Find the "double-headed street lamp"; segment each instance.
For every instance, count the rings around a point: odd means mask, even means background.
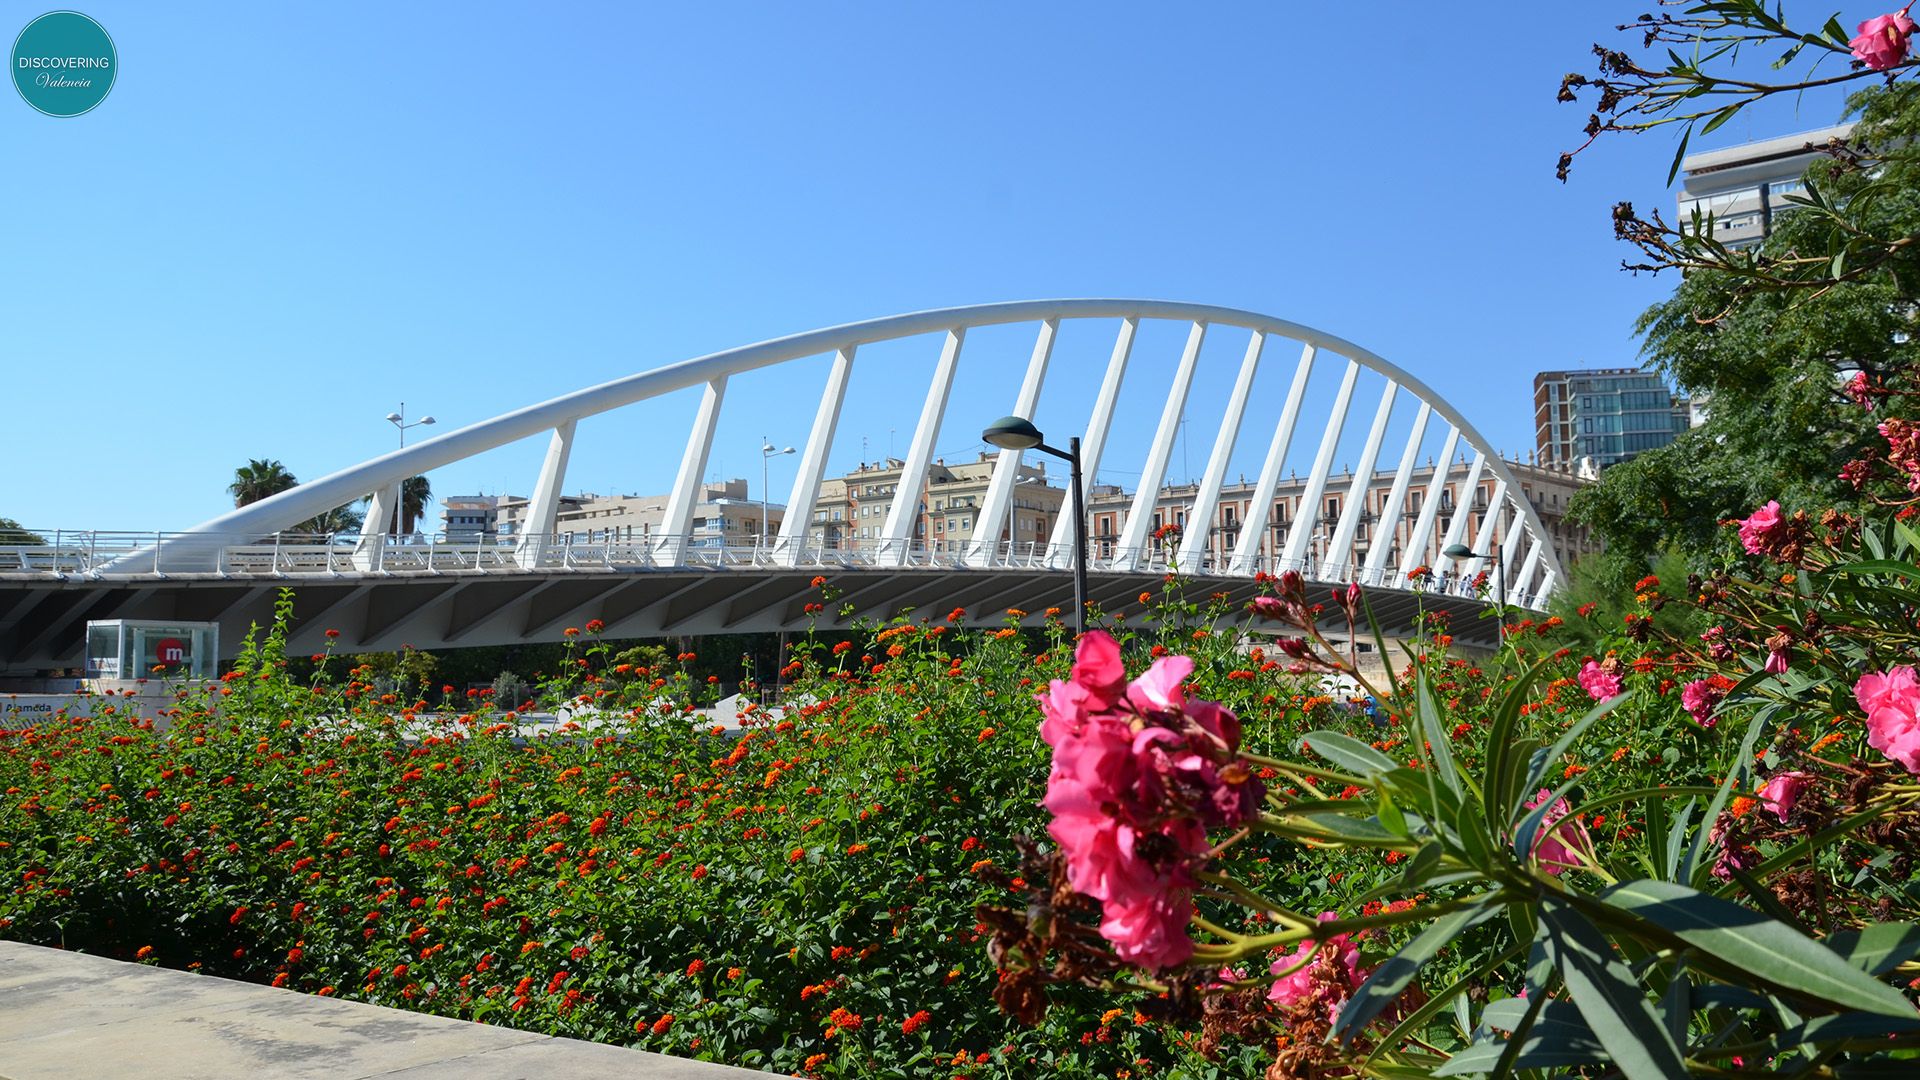
[[[410,428],[435,425],[436,419],[431,415],[426,415],[413,422],[406,421],[404,412],[405,406],[401,401],[399,411],[387,414],[385,419],[399,430],[399,447],[404,450],[406,443],[406,433]],[[404,481],[395,484],[392,490],[393,504],[393,535],[398,536],[404,515],[401,501],[404,496]]]
[[[1077,634],[1084,635],[1086,628],[1087,589],[1086,585],[1087,559],[1086,516],[1083,493],[1079,436],[1070,438],[1068,450],[1064,451],[1045,445],[1043,434],[1028,420],[1017,416],[1006,416],[989,425],[982,433],[983,441],[1000,449],[1023,450],[1033,449],[1069,462],[1071,483],[1071,508],[1074,526],[1074,587]]]
[[[1441,554],[1456,562],[1487,559],[1490,569],[1497,565],[1499,559],[1492,552],[1482,553],[1473,552],[1466,544],[1456,543],[1445,548]],[[1499,573],[1496,578],[1497,600],[1499,608],[1504,612],[1505,604],[1505,590],[1504,573]]]
[[[767,547],[769,504],[769,464],[772,457],[792,454],[796,452],[794,447],[777,448],[764,436],[761,450],[763,458],[762,513],[760,524],[760,549]]]

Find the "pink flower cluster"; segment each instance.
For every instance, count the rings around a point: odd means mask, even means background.
[[[1880,15],[1862,22],[1857,27],[1858,34],[1849,43],[1853,57],[1872,70],[1883,71],[1901,65],[1907,58],[1910,37],[1916,28],[1914,21],[1908,17],[1906,8],[1896,12]]]
[[[1717,721],[1714,712],[1727,693],[1736,684],[1724,676],[1716,674],[1687,684],[1682,688],[1681,699],[1682,705],[1695,721],[1703,727],[1713,727]]]
[[[1613,667],[1589,660],[1578,674],[1577,678],[1582,688],[1597,702],[1603,702],[1620,695],[1623,690],[1623,679]]]
[[[1532,848],[1532,858],[1545,872],[1556,876],[1565,870],[1581,868],[1594,858],[1591,838],[1579,820],[1573,817],[1567,801],[1561,797],[1543,817],[1537,838]],[[1551,796],[1551,792],[1543,788],[1525,804],[1529,809],[1538,808]]]
[[[1759,790],[1758,797],[1765,809],[1774,814],[1783,825],[1787,820],[1799,798],[1812,782],[1812,778],[1807,772],[1789,771],[1776,774]]]
[[[1116,640],[1096,630],[1081,639],[1070,681],[1055,681],[1038,697],[1044,716],[1040,735],[1054,750],[1045,805],[1052,815],[1049,833],[1062,848],[1072,888],[1102,903],[1101,933],[1123,960],[1155,971],[1177,966],[1191,957],[1193,945],[1186,929],[1193,916],[1194,871],[1209,857],[1208,827],[1234,827],[1252,818],[1264,796],[1264,786],[1238,757],[1242,725],[1232,712],[1214,703],[1186,697],[1184,683],[1194,666],[1187,656],[1166,656],[1129,684]]]
[[[1783,520],[1777,500],[1771,500],[1740,523],[1739,534],[1742,545],[1747,553],[1759,555],[1765,552],[1773,535],[1779,530]]]
[[[1887,461],[1907,476],[1909,491],[1920,493],[1920,425],[1897,417],[1878,424],[1878,431],[1889,442]]]
[[[1911,773],[1920,774],[1920,680],[1911,666],[1899,666],[1880,674],[1867,673],[1856,682],[1855,691],[1856,699],[1867,715],[1869,745],[1901,764]]]
[[[1372,972],[1359,969],[1359,950],[1349,934],[1341,933],[1319,943],[1309,940],[1300,943],[1293,952],[1277,959],[1271,965],[1269,973],[1278,977],[1269,989],[1268,999],[1288,1009],[1321,998],[1330,1022],[1335,1021],[1345,1001]],[[1334,912],[1323,912],[1317,918],[1321,923],[1337,920]],[[1323,972],[1331,978],[1315,978]],[[1338,993],[1324,992],[1336,988]]]

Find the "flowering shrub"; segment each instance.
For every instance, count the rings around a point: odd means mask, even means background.
[[[1920,535],[1898,520],[1886,531],[1831,513],[1817,523],[1768,505],[1738,525],[1744,560],[1688,582],[1679,599],[1648,577],[1619,629],[1601,634],[1603,659],[1556,647],[1559,621],[1507,623],[1498,656],[1476,664],[1448,654],[1444,629],[1433,626],[1377,694],[1390,705],[1389,738],[1366,741],[1332,728],[1306,732],[1295,759],[1197,735],[1231,727],[1194,721],[1216,709],[1180,681],[1193,667],[1161,657],[1131,687],[1152,686],[1158,706],[1100,713],[1128,684],[1109,642],[1091,634],[1068,682],[1040,698],[1041,714],[1111,748],[1089,771],[1073,739],[1053,739],[1055,788],[1092,774],[1102,785],[1098,799],[1048,800],[1058,852],[1027,850],[1028,906],[983,908],[1003,974],[996,996],[1010,1013],[1040,1023],[1055,989],[1069,985],[1154,995],[1171,1023],[1198,1026],[1203,1054],[1261,1045],[1268,1076],[1505,1074],[1526,1069],[1600,1069],[1635,1077],[1893,1069],[1920,1049],[1920,1017],[1904,990],[1920,971],[1911,853],[1920,822],[1920,681],[1909,664],[1920,619]],[[1295,665],[1363,681],[1363,673],[1323,635],[1302,583],[1289,575],[1249,610],[1291,626]],[[1181,770],[1183,786],[1141,784],[1140,750],[1168,739],[1168,729],[1209,750]],[[1689,640],[1657,628],[1652,614],[1676,602],[1693,607],[1708,629]],[[1143,942],[1113,915],[1149,905],[1158,888],[1162,921]],[[1308,887],[1287,871],[1309,852],[1327,869]],[[1254,804],[1224,778],[1244,773],[1267,781]],[[1234,814],[1205,814],[1224,792]],[[1190,908],[1186,933],[1168,925]]]
[[[586,623],[557,675],[536,689],[544,707],[578,710],[551,736],[522,737],[519,717],[483,691],[435,708],[331,657],[286,657],[278,632],[263,635],[214,688],[184,692],[161,730],[104,702],[27,727],[0,712],[0,936],[370,1002],[815,1076],[1038,1074],[1080,1076],[1168,1070],[1194,1053],[1177,1031],[1118,1012],[1091,990],[1069,996],[1044,1028],[1028,1031],[1000,1014],[988,998],[995,981],[974,907],[1016,895],[1014,833],[1040,833],[1049,756],[1031,711],[1031,694],[1071,663],[1066,630],[960,632],[943,621],[904,622],[798,641],[783,674],[789,709],[749,712],[737,734],[699,728],[689,710],[715,693],[685,654],[611,653]],[[1193,649],[1205,667],[1190,680],[1212,697],[1264,715],[1257,737],[1273,746],[1342,710],[1271,660],[1232,650],[1232,634],[1206,631],[1238,618],[1214,598],[1187,603],[1171,584],[1146,631],[1138,608],[1112,623],[1131,649]],[[1172,766],[1193,752],[1166,742],[1144,758]]]

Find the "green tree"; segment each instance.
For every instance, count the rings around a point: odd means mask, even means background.
[[[328,511],[294,527],[291,532],[322,534],[330,534],[354,532],[360,528],[364,518],[362,512],[349,505],[344,505]]]
[[[1670,298],[1648,310],[1639,321],[1645,359],[1684,391],[1707,401],[1708,421],[1669,445],[1607,470],[1600,483],[1576,495],[1569,512],[1605,538],[1602,579],[1613,588],[1628,586],[1667,547],[1696,560],[1731,542],[1721,524],[1776,498],[1786,510],[1855,509],[1874,500],[1875,484],[1861,491],[1840,476],[1843,468],[1875,446],[1885,449],[1876,426],[1890,416],[1912,415],[1906,394],[1920,389],[1913,373],[1916,287],[1920,285],[1920,252],[1902,248],[1883,259],[1874,271],[1817,289],[1757,289],[1746,275],[1708,268],[1693,269]],[[1763,252],[1781,260],[1800,252],[1836,250],[1850,230],[1920,236],[1920,158],[1888,155],[1863,168],[1851,161],[1821,161],[1808,170],[1810,186],[1835,212],[1802,208],[1778,216]],[[1870,156],[1876,146],[1910,145],[1920,133],[1920,86],[1903,83],[1857,94],[1856,152]],[[1847,383],[1862,372],[1877,399],[1869,410],[1848,395]]]
[[[278,460],[252,459],[235,470],[233,482],[228,485],[228,492],[232,495],[236,507],[247,506],[298,485],[297,478]]]
[[[0,544],[13,545],[43,545],[47,542],[44,537],[24,529],[18,522],[10,518],[0,517]]]
[[[425,513],[426,507],[433,499],[430,483],[425,476],[416,475],[407,478],[401,485],[401,501],[398,528],[392,516],[387,519],[385,531],[390,534],[412,534]],[[371,501],[370,495],[362,503],[370,507]]]

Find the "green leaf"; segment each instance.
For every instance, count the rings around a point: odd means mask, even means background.
[[[1397,768],[1397,763],[1369,745],[1349,736],[1334,731],[1314,730],[1304,737],[1305,745],[1315,753],[1342,768],[1348,769],[1369,777]]]
[[[1667,1080],[1688,1075],[1681,1053],[1640,988],[1598,929],[1566,904],[1549,899],[1542,912],[1557,967],[1581,1015],[1616,1067],[1630,1080]]]
[[[1669,174],[1666,182],[1670,187],[1679,173],[1692,133],[1692,126],[1690,122],[1683,133],[1670,167]],[[1676,57],[1676,66],[1678,62]]]
[[[1326,813],[1310,813],[1296,816],[1298,820],[1310,827],[1338,840],[1365,845],[1396,846],[1404,843],[1404,839],[1388,831],[1374,818],[1358,818],[1344,814]]]
[[[1418,676],[1418,699],[1417,708],[1425,743],[1433,759],[1433,772],[1456,796],[1461,793],[1460,779],[1453,761],[1449,736],[1440,718],[1439,707],[1432,695],[1425,668],[1421,667]]]
[[[1526,670],[1516,681],[1501,702],[1488,729],[1484,753],[1486,764],[1482,784],[1488,805],[1503,808],[1511,807],[1507,763],[1513,750],[1512,735],[1528,692],[1542,670],[1550,661],[1550,657],[1543,657]]]
[[[1889,922],[1870,924],[1858,931],[1847,931],[1835,934],[1826,941],[1827,945],[1856,967],[1871,974],[1880,975],[1920,953],[1920,927],[1911,923]]]
[[[1394,802],[1389,792],[1381,791],[1377,809],[1377,819],[1386,830],[1402,837],[1408,837],[1409,831],[1405,817]]]
[[[1816,1018],[1787,1028],[1774,1041],[1775,1047],[1782,1051],[1798,1045],[1857,1041],[1862,1050],[1886,1049],[1892,1035],[1920,1033],[1920,1016],[1897,1018],[1871,1013],[1849,1012],[1836,1015]]]
[[[1597,899],[1697,948],[1721,962],[1745,970],[1757,979],[1795,996],[1815,999],[1833,1006],[1898,1017],[1913,1017],[1916,1010],[1898,990],[1871,977],[1834,951],[1781,922],[1737,904],[1673,883],[1644,880],[1622,883],[1600,892]]]
[[[1473,907],[1450,912],[1437,919],[1392,957],[1378,966],[1341,1009],[1335,1024],[1335,1035],[1350,1043],[1384,1009],[1398,999],[1411,984],[1424,964],[1466,930],[1483,922],[1499,912],[1505,906],[1493,900]]]

